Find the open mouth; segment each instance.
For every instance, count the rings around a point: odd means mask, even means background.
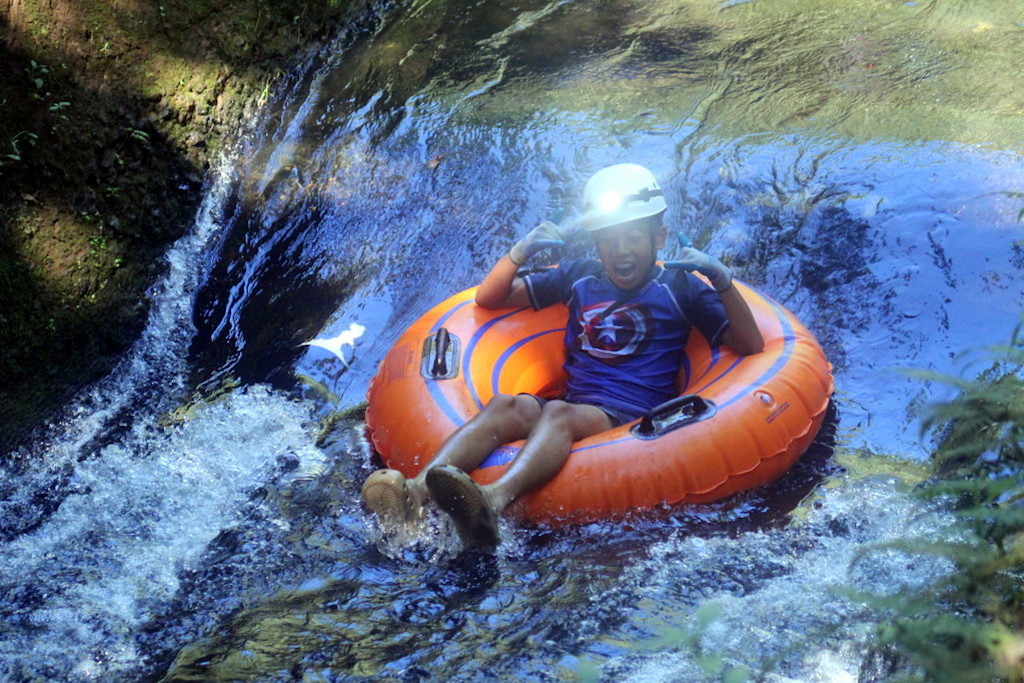
[[[615,265],[613,269],[616,276],[622,279],[630,279],[635,273],[637,269],[636,265],[631,263],[621,263]]]

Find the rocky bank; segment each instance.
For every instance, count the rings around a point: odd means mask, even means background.
[[[46,420],[55,418],[70,396],[105,374],[142,330],[148,306],[146,291],[161,274],[166,247],[191,227],[211,160],[230,142],[247,113],[266,99],[277,79],[343,27],[356,25],[374,11],[362,0],[0,0],[0,32],[3,67],[0,77],[0,457],[6,457]]]

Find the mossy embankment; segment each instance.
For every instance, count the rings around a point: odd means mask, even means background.
[[[0,0],[0,35],[5,66],[0,75],[0,455],[6,454],[84,385],[104,375],[142,329],[147,311],[146,291],[161,273],[165,248],[189,229],[200,201],[204,178],[211,161],[236,133],[248,110],[260,103],[279,76],[347,24],[368,13],[366,0]]]

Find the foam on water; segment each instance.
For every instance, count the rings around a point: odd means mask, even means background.
[[[631,591],[629,619],[614,635],[630,634],[633,651],[616,656],[602,664],[606,673],[632,681],[717,680],[727,671],[771,672],[767,681],[856,681],[868,650],[868,635],[881,616],[864,598],[920,588],[954,569],[947,559],[911,554],[888,545],[892,542],[934,538],[950,525],[952,516],[925,506],[907,494],[895,477],[880,476],[847,481],[820,491],[804,520],[779,529],[708,538],[689,536],[654,545],[650,559],[631,567],[615,592]],[[621,596],[599,595],[594,602],[623,601]]]
[[[233,393],[220,402],[197,409],[193,418],[176,427],[162,428],[145,419],[133,427],[129,435],[78,465],[70,481],[74,491],[42,526],[0,548],[0,565],[8,579],[19,577],[15,583],[4,586],[7,594],[31,595],[32,611],[12,616],[21,623],[17,636],[3,643],[3,669],[9,676],[42,671],[104,677],[138,665],[134,633],[161,603],[173,598],[179,587],[179,573],[195,561],[222,529],[238,523],[248,495],[265,479],[278,458],[287,455],[308,464],[322,457],[315,448],[307,410],[290,400],[260,387]]]
[[[242,503],[280,455],[289,454],[304,463],[321,457],[314,447],[308,409],[260,387],[233,393],[214,403],[193,407],[177,423],[162,412],[183,399],[187,345],[192,334],[191,297],[201,277],[205,254],[218,233],[221,207],[233,186],[231,159],[225,158],[201,207],[193,231],[169,250],[167,276],[154,288],[148,324],[141,337],[107,379],[84,392],[32,450],[15,454],[8,462],[0,513],[8,541],[0,546],[0,612],[11,627],[0,642],[0,677],[24,678],[43,674],[63,679],[68,677],[103,678],[138,665],[133,631],[148,618],[154,606],[175,596],[179,572],[190,564],[222,528],[236,522]]]

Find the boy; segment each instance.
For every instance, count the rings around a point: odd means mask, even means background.
[[[691,325],[696,325],[713,346],[723,342],[742,354],[758,353],[764,344],[749,309],[733,285],[730,270],[719,261],[690,247],[684,250],[682,262],[709,278],[712,288],[682,269],[666,269],[656,264],[657,251],[665,244],[666,230],[662,221],[667,206],[657,181],[647,169],[632,163],[603,168],[588,181],[584,191],[584,228],[592,234],[600,259],[567,260],[558,268],[518,278],[517,271],[533,247],[561,236],[556,225],[546,222],[535,228],[494,265],[477,290],[476,305],[489,309],[531,306],[536,309],[562,302],[568,304],[566,398],[548,401],[528,394],[494,396],[481,412],[449,437],[430,462],[415,478],[407,480],[396,470],[378,470],[363,485],[363,501],[388,524],[410,523],[421,517],[423,503],[432,498],[452,518],[463,543],[491,551],[499,544],[498,516],[516,497],[547,482],[559,472],[569,455],[573,442],[632,420],[675,395],[675,380]],[[467,475],[501,444],[525,438],[526,442],[500,479],[480,487]]]

